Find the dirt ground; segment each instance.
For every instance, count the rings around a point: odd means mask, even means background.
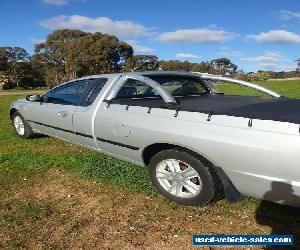
[[[50,170],[39,178],[29,179],[24,179],[24,185],[18,185],[18,190],[14,189],[1,194],[0,212],[5,219],[0,225],[0,248],[17,248],[40,249],[44,248],[65,249],[179,249],[191,249],[191,234],[233,233],[244,232],[246,228],[252,228],[250,233],[270,233],[270,228],[258,225],[253,217],[249,216],[249,212],[234,214],[228,213],[228,217],[225,221],[223,216],[219,216],[217,210],[213,216],[209,210],[214,208],[210,206],[198,208],[187,207],[165,202],[162,197],[151,197],[144,194],[123,192],[109,185],[82,178],[59,170]],[[197,247],[197,249],[220,249],[217,247]],[[243,247],[238,249],[261,249],[261,247]],[[224,249],[237,249],[230,247]]]

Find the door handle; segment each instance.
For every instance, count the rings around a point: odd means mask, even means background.
[[[68,112],[66,111],[61,111],[57,113],[57,116],[63,117],[67,117],[68,116]]]

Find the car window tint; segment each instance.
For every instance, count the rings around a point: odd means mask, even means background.
[[[125,99],[140,98],[159,97],[160,97],[159,93],[156,91],[151,87],[145,83],[141,81],[133,79],[128,79],[126,82],[119,91],[116,97],[116,99]]]
[[[167,91],[174,96],[179,96],[200,95],[208,93],[210,91],[206,88],[204,83],[200,80],[196,78],[183,76],[164,76],[146,75],[146,76],[159,83]]]
[[[90,79],[89,82],[93,85],[90,91],[89,92],[85,102],[83,105],[85,106],[89,106],[90,105],[94,102],[96,98],[99,94],[102,89],[108,80],[107,78],[98,78],[96,79]]]
[[[214,85],[217,91],[225,95],[229,95],[248,96],[257,96],[257,97],[261,96],[265,96],[266,97],[270,95],[246,86],[239,85],[231,82],[217,81],[213,81]]]
[[[64,85],[55,89],[51,91],[47,94],[45,99],[47,103],[59,104],[68,105],[78,105],[78,104],[80,100],[83,96],[89,85],[89,81],[87,80],[80,80],[82,81],[78,81]]]

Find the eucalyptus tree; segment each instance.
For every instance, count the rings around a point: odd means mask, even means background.
[[[62,29],[64,30],[57,30],[47,36],[45,42],[36,45],[34,57],[45,65],[45,76],[47,84],[50,87],[54,86],[65,80],[72,79],[85,75],[105,73],[118,72],[127,58],[133,54],[133,50],[131,46],[124,42],[119,41],[115,36],[104,34],[98,32],[94,33],[85,32],[78,30]]]

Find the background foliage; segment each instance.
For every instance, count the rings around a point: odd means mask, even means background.
[[[16,47],[0,47],[0,88],[8,89],[15,87],[32,88],[44,86],[51,88],[65,81],[88,75],[107,73],[135,71],[164,70],[203,72],[220,75],[229,75],[232,77],[249,81],[264,81],[270,78],[300,77],[300,72],[295,71],[287,72],[280,72],[262,71],[246,73],[238,69],[238,66],[226,58],[218,58],[211,61],[193,63],[186,61],[171,60],[167,61],[163,60],[159,61],[158,57],[154,55],[135,55],[132,47],[125,42],[120,41],[117,37],[97,32],[93,33],[85,32],[78,30],[65,29],[61,30],[57,30],[49,34],[44,42],[35,45],[35,53],[31,56],[24,48]]]

